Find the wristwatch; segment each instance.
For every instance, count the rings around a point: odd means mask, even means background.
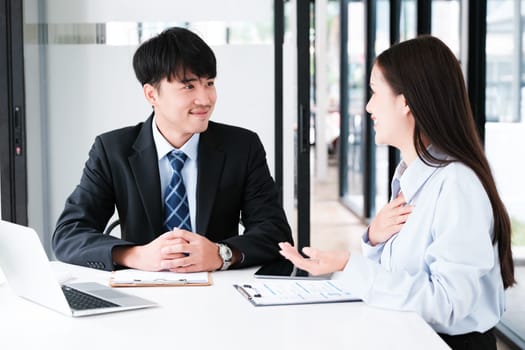
[[[216,243],[219,248],[219,255],[223,262],[222,266],[221,266],[220,270],[226,270],[231,266],[233,254],[231,249],[228,245],[221,243]]]

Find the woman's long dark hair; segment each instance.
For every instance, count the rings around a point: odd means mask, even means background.
[[[459,161],[472,169],[480,180],[490,200],[494,218],[494,231],[493,244],[497,244],[504,288],[511,287],[515,283],[514,274],[514,266],[511,248],[511,225],[509,216],[499,195],[479,136],[477,132],[461,68],[455,56],[443,42],[433,36],[421,36],[395,45],[377,56],[376,63],[394,92],[398,94],[403,94],[415,120],[414,143],[419,158],[429,166],[443,166],[451,162]],[[450,160],[437,159],[426,150],[424,139],[454,159]]]

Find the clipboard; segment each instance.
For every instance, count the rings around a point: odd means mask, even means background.
[[[212,284],[211,277],[209,272],[183,273],[178,273],[167,271],[153,272],[134,269],[125,269],[121,270],[112,271],[109,281],[109,285],[112,287],[145,287],[190,286],[209,286]]]
[[[263,282],[256,282],[240,284],[234,284],[234,288],[249,301],[255,306],[293,305],[298,304],[333,303],[338,302],[350,302],[361,301],[361,299],[354,296],[339,281],[327,280],[270,280]]]

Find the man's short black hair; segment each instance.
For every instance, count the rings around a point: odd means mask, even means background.
[[[178,27],[173,27],[165,30],[158,35],[148,40],[139,46],[133,57],[133,67],[137,78],[142,86],[148,83],[156,87],[160,81],[166,77],[169,82],[173,79],[182,80],[186,79],[186,74],[191,73],[200,78],[216,78],[216,59],[212,50],[199,36],[187,29]]]

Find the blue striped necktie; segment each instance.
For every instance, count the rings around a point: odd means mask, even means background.
[[[174,150],[167,155],[169,162],[173,169],[173,174],[170,182],[165,192],[164,200],[165,214],[164,226],[169,231],[178,228],[191,231],[191,224],[187,194],[183,180],[181,171],[184,165],[187,155],[182,151],[178,150]]]

